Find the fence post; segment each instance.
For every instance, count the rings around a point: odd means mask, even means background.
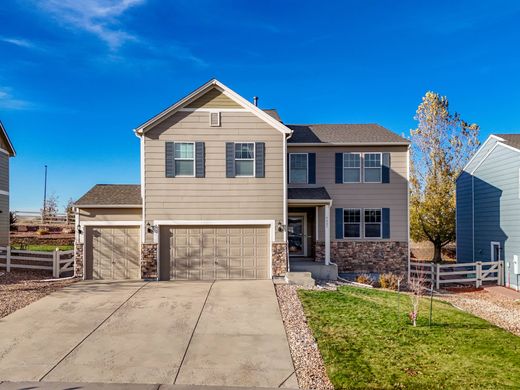
[[[439,290],[440,288],[440,264],[436,264],[436,289]]]
[[[477,288],[481,287],[482,283],[482,264],[479,260],[479,262],[476,262],[476,286]]]
[[[504,262],[502,261],[498,261],[498,284],[501,286],[505,285],[504,284]]]
[[[431,270],[430,279],[430,286],[433,290],[433,287],[435,283],[435,265],[432,261],[432,263],[430,263],[430,272]]]
[[[9,244],[6,248],[6,272],[10,272],[11,270],[11,248]]]
[[[60,268],[59,259],[60,257],[59,250],[57,247],[53,253],[53,277],[55,278],[59,278]]]

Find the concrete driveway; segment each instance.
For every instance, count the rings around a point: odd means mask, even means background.
[[[98,382],[105,383],[179,384],[275,387],[298,388],[288,345],[272,281],[165,282],[137,282],[80,282],[50,295],[0,320],[0,381]]]

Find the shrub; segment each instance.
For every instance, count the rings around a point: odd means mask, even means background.
[[[39,228],[36,232],[37,235],[45,235],[49,233],[49,230],[46,228]]]
[[[398,282],[400,278],[399,276],[392,273],[385,273],[380,275],[379,279],[379,283],[381,287],[386,289],[397,290],[398,288]]]
[[[372,286],[375,284],[375,280],[368,274],[361,274],[356,277],[356,282],[359,283],[368,285]]]

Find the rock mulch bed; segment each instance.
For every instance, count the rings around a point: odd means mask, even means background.
[[[17,270],[9,273],[2,271],[0,273],[0,318],[4,317],[19,309],[24,307],[37,300],[51,293],[75,282],[75,279],[70,279],[54,281],[43,281],[50,278],[49,273],[27,270]]]
[[[333,390],[334,388],[327,375],[324,363],[316,342],[307,324],[307,321],[300,301],[297,295],[297,287],[289,285],[277,285],[276,290],[283,322],[286,330],[292,357],[295,367],[299,388],[307,390]]]
[[[451,303],[456,307],[482,318],[502,328],[507,330],[516,335],[520,336],[520,302],[503,295],[494,293],[486,290],[480,291],[442,295],[438,297]]]

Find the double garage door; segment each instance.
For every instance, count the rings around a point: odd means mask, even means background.
[[[160,280],[203,280],[226,279],[268,279],[270,275],[270,243],[268,226],[163,226],[160,231],[159,272]],[[136,226],[105,226],[87,228],[86,237],[86,279],[120,280],[141,278],[140,263],[140,228]]]
[[[160,233],[160,280],[203,280],[226,279],[266,279],[270,277],[269,228],[265,226],[171,226],[162,226]]]

